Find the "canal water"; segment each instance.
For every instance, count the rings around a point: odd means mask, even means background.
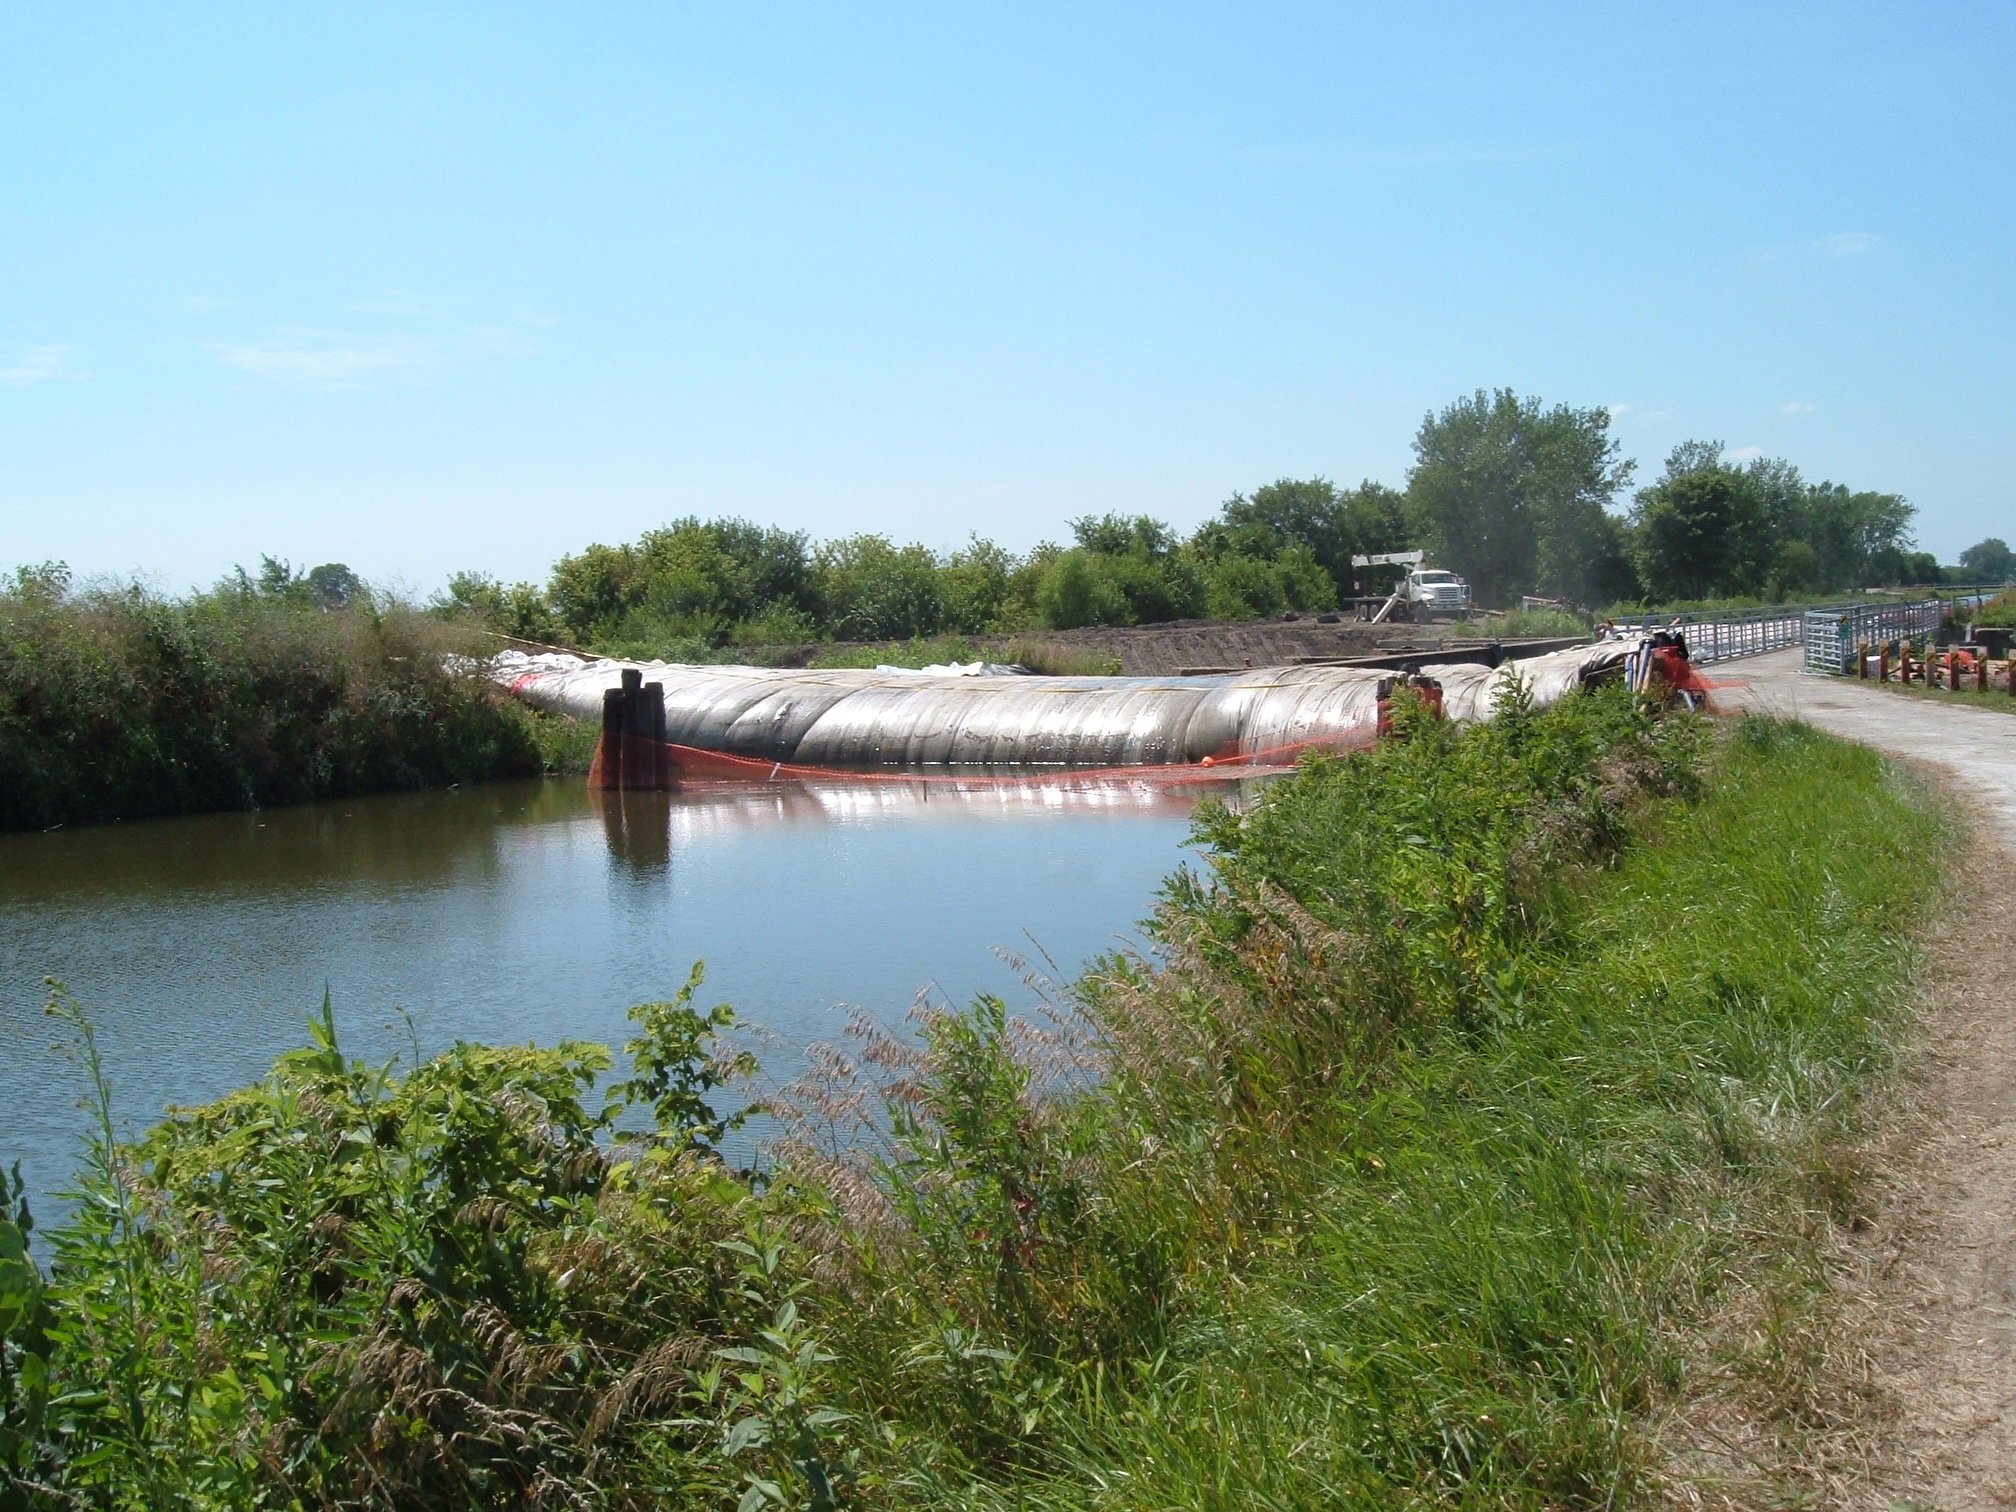
[[[708,965],[699,1005],[728,1000],[759,1034],[767,1074],[790,1076],[811,1044],[840,1037],[850,1005],[899,1025],[921,990],[961,1002],[984,990],[1027,1004],[1035,996],[1004,952],[1067,980],[1092,956],[1134,942],[1161,880],[1183,862],[1194,794],[1132,787],[797,785],[697,788],[675,794],[590,794],[578,781],[512,784],[0,838],[0,1162],[20,1161],[31,1190],[47,1199],[75,1167],[86,1080],[44,1009],[46,976],[65,982],[96,1026],[123,1133],[140,1133],[170,1104],[199,1103],[259,1077],[279,1054],[304,1042],[303,1022],[329,990],[346,1050],[375,1059],[454,1043],[595,1040],[620,1050],[631,1004],[672,996],[696,959]]]

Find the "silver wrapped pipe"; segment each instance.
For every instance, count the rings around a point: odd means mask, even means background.
[[[977,766],[1128,767],[1248,759],[1320,744],[1370,739],[1377,725],[1380,690],[1395,674],[1389,669],[1316,665],[1264,668],[1196,677],[1063,677],[854,669],[782,669],[627,662],[511,652],[491,663],[495,679],[535,707],[580,718],[601,718],[604,693],[629,669],[664,687],[665,740],[677,745],[757,760],[839,768]],[[1581,684],[1616,674],[1627,652],[1620,643],[1601,643],[1492,667],[1436,664],[1425,671],[1442,685],[1445,716],[1466,722],[1489,719],[1497,695],[1515,678],[1524,680],[1536,704],[1548,704]]]

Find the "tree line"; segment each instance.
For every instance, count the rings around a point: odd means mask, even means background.
[[[1944,570],[1913,541],[1914,506],[1898,494],[1805,480],[1790,461],[1731,459],[1719,441],[1689,441],[1673,450],[1660,477],[1633,492],[1634,463],[1621,457],[1608,410],[1546,403],[1505,389],[1472,393],[1423,418],[1404,487],[1283,479],[1235,496],[1187,537],[1149,515],[1091,514],[1070,522],[1071,541],[1017,554],[979,536],[950,554],[868,533],[826,541],[737,519],[683,518],[622,546],[595,545],[560,559],[546,585],[506,585],[481,574],[459,574],[437,604],[443,613],[470,613],[523,638],[625,648],[904,638],[1212,618],[1234,620],[1335,608],[1371,586],[1351,565],[1352,555],[1426,549],[1434,563],[1466,577],[1481,608],[1515,607],[1528,594],[1586,607],[1825,596],[1881,585],[1940,581]],[[1999,539],[1962,553],[1964,574],[1979,581],[2007,578],[2016,562]]]

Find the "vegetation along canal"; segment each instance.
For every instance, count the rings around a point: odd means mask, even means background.
[[[280,1053],[300,1045],[326,984],[347,1049],[381,1059],[410,1048],[409,1031],[429,1055],[457,1040],[624,1043],[629,1005],[673,995],[697,958],[708,964],[701,1002],[729,1001],[768,1042],[758,1047],[768,1074],[792,1075],[807,1044],[841,1036],[848,1004],[895,1024],[927,984],[959,1003],[978,991],[1027,996],[998,950],[1018,951],[1044,970],[1033,939],[1066,978],[1132,931],[1181,855],[1194,796],[1127,788],[964,790],[894,786],[703,788],[679,794],[593,795],[577,781],[528,782],[0,837],[0,1151],[44,1196],[62,1185],[77,1156],[85,1078],[42,1013],[48,974],[66,982],[97,1025],[123,1128],[137,1135],[169,1105],[201,1102],[258,1079]]]

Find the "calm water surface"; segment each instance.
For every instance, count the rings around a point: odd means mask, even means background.
[[[139,1132],[168,1104],[204,1101],[260,1076],[279,1053],[303,1042],[302,1022],[329,988],[350,1053],[382,1058],[409,1045],[402,1009],[429,1053],[459,1038],[497,1042],[587,1039],[621,1046],[630,1004],[672,995],[696,958],[709,966],[702,1003],[727,1000],[766,1034],[765,1069],[788,1076],[806,1045],[838,1036],[849,1004],[898,1023],[925,986],[960,1001],[981,990],[1027,1002],[1030,992],[996,951],[1047,952],[1063,975],[1133,935],[1161,879],[1181,861],[1193,797],[1122,787],[1085,790],[779,786],[618,796],[549,781],[0,838],[0,1160],[21,1160],[33,1191],[61,1186],[76,1158],[83,1076],[43,1014],[45,975],[65,981],[96,1022],[125,1131]]]

